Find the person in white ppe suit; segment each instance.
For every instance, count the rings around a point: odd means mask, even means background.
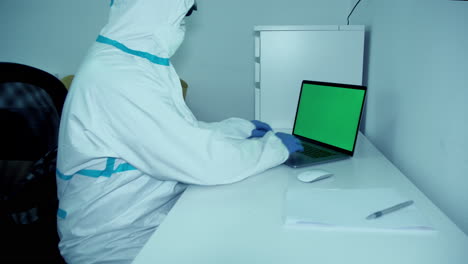
[[[131,262],[166,215],[188,184],[207,185],[227,184],[239,181],[283,163],[291,153],[303,148],[292,135],[273,132],[266,123],[234,118],[215,123],[205,123],[197,120],[187,107],[183,99],[180,80],[169,60],[184,39],[184,29],[181,23],[186,15],[194,10],[194,0],[113,0],[111,4],[110,17],[75,76],[65,104],[60,126],[57,169],[57,182],[59,202],[57,217],[60,240],[59,247],[62,255],[68,263],[127,263]]]

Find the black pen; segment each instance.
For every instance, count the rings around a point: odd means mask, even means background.
[[[386,214],[390,213],[408,206],[414,203],[412,202],[414,201],[410,200],[398,204],[388,208],[375,212],[366,217],[367,220],[378,218]]]

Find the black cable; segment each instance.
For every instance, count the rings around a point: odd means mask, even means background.
[[[358,0],[351,11],[347,18],[347,25],[349,25],[349,19],[352,14],[357,6],[361,1],[362,0]]]

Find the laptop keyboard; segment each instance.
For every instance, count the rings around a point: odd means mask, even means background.
[[[335,153],[331,153],[317,148],[311,145],[303,144],[304,150],[304,152],[302,152],[308,156],[316,158],[327,157],[332,155]]]

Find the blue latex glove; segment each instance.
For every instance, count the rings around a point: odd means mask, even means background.
[[[279,132],[278,131],[275,135],[280,138],[282,142],[287,148],[290,154],[291,154],[298,151],[302,152],[304,149],[302,145],[298,139],[292,135],[290,134]]]
[[[259,137],[263,137],[268,131],[272,131],[272,128],[266,123],[256,120],[252,120],[251,122],[255,125],[255,129],[253,130],[251,135],[249,138]]]

